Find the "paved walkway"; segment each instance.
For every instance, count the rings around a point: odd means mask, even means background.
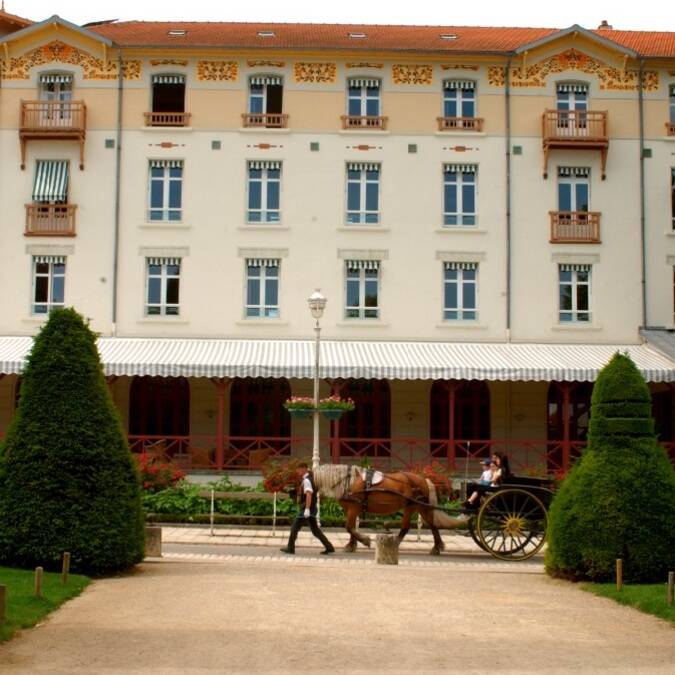
[[[343,564],[339,558],[263,558],[259,560],[239,559],[211,562],[148,561],[126,576],[99,580],[49,618],[45,623],[0,647],[0,673],[16,675],[184,675],[214,673],[372,673],[553,674],[672,675],[675,670],[675,644],[673,628],[664,622],[586,593],[573,586],[513,567],[509,571],[447,566],[377,566],[372,563]]]

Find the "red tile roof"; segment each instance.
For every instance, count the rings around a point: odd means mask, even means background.
[[[122,46],[203,47],[289,49],[343,49],[369,51],[377,50],[448,53],[468,52],[475,53],[505,53],[555,33],[560,29],[546,28],[369,25],[315,24],[176,22],[151,22],[132,21],[93,26],[89,28]],[[644,32],[609,30],[605,29],[593,32],[645,56],[675,56],[675,32]],[[275,35],[268,37],[259,37],[258,31],[271,31]],[[185,30],[186,35],[169,35],[170,30]],[[350,38],[348,33],[365,33],[365,38]],[[458,39],[443,39],[440,35],[456,35]]]
[[[22,27],[27,27],[33,24],[34,22],[28,19],[14,15],[4,11],[5,10],[0,10],[0,21],[4,21],[8,23],[16,24]]]

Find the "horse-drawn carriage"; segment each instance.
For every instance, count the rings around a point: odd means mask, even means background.
[[[482,488],[482,500],[475,510],[447,509],[439,505],[433,482],[414,474],[404,471],[380,475],[375,480],[372,474],[367,475],[359,467],[343,465],[322,465],[315,472],[314,479],[321,493],[339,500],[346,514],[346,528],[351,536],[346,551],[354,551],[358,542],[370,546],[370,538],[357,530],[356,523],[358,516],[364,513],[391,514],[401,510],[403,514],[399,536],[401,541],[410,528],[412,514],[417,512],[430,528],[435,542],[431,554],[440,554],[444,546],[438,529],[455,529],[466,527],[478,546],[495,557],[504,560],[519,561],[528,559],[540,551],[545,542],[548,522],[548,508],[553,496],[551,480],[509,475],[499,486]]]

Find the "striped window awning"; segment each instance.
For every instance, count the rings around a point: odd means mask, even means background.
[[[477,173],[478,166],[474,164],[444,164],[444,173],[466,173],[473,174]]]
[[[185,75],[181,74],[172,74],[168,75],[162,74],[152,75],[152,84],[185,84]]]
[[[558,175],[561,177],[568,177],[572,176],[577,177],[588,177],[590,174],[590,167],[570,167],[558,166]]]
[[[347,169],[351,171],[380,171],[380,163],[354,162],[347,162]]]
[[[66,264],[66,257],[57,255],[41,255],[33,257],[34,263]]]
[[[171,160],[165,159],[163,160],[150,160],[149,163],[151,168],[183,168],[184,160]]]
[[[560,264],[559,267],[561,271],[573,271],[590,272],[593,265],[587,264],[570,264],[566,263],[564,264]]]
[[[462,262],[446,261],[444,264],[444,270],[478,270],[478,263],[474,262]]]
[[[68,184],[69,164],[67,160],[37,160],[36,169],[33,187],[32,198],[33,202],[66,202],[68,194]]]
[[[40,84],[49,84],[53,83],[68,84],[72,83],[73,77],[71,74],[45,74],[40,76]]]
[[[473,91],[476,87],[475,81],[467,80],[444,80],[443,85],[444,89],[449,90],[468,90]]]
[[[588,84],[582,83],[558,83],[557,86],[557,93],[567,93],[571,92],[580,93],[587,93],[589,88]]]
[[[177,257],[148,257],[147,260],[148,265],[170,265],[175,266],[181,264],[181,258]]]
[[[260,170],[265,169],[280,170],[282,165],[281,161],[267,160],[257,160],[248,162],[249,169]]]
[[[245,260],[248,267],[268,267],[275,268],[279,267],[279,259],[255,258],[250,258]]]
[[[379,260],[346,260],[345,262],[347,270],[359,270],[363,269],[370,270],[379,270],[381,261]]]
[[[649,344],[576,344],[379,341],[353,340],[321,340],[320,378],[411,380],[551,381],[593,381],[616,352],[628,353],[648,382],[675,382],[675,360]],[[312,379],[314,374],[314,340],[125,338],[99,337],[98,345],[105,376],[216,377],[260,377]],[[0,374],[20,374],[23,370],[33,342],[31,337],[1,336],[0,341]]]
[[[282,78],[279,76],[251,76],[249,79],[250,84],[259,85],[282,85]]]
[[[370,78],[350,78],[348,81],[348,86],[354,88],[358,87],[379,88],[382,82],[378,79]]]

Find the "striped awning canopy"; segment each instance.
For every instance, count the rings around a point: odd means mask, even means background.
[[[36,166],[33,188],[32,199],[35,202],[66,202],[68,193],[68,160],[38,160]]]
[[[617,351],[628,353],[648,382],[675,382],[675,361],[648,345],[586,345],[479,343],[354,341],[322,340],[320,376],[324,378],[366,378],[402,380],[469,379],[500,381],[594,381],[600,370]],[[99,338],[98,344],[106,376],[114,376],[261,377],[313,378],[314,369],[314,343],[310,340],[260,340],[125,338]],[[23,370],[33,339],[29,337],[0,337],[0,374],[17,374]]]

